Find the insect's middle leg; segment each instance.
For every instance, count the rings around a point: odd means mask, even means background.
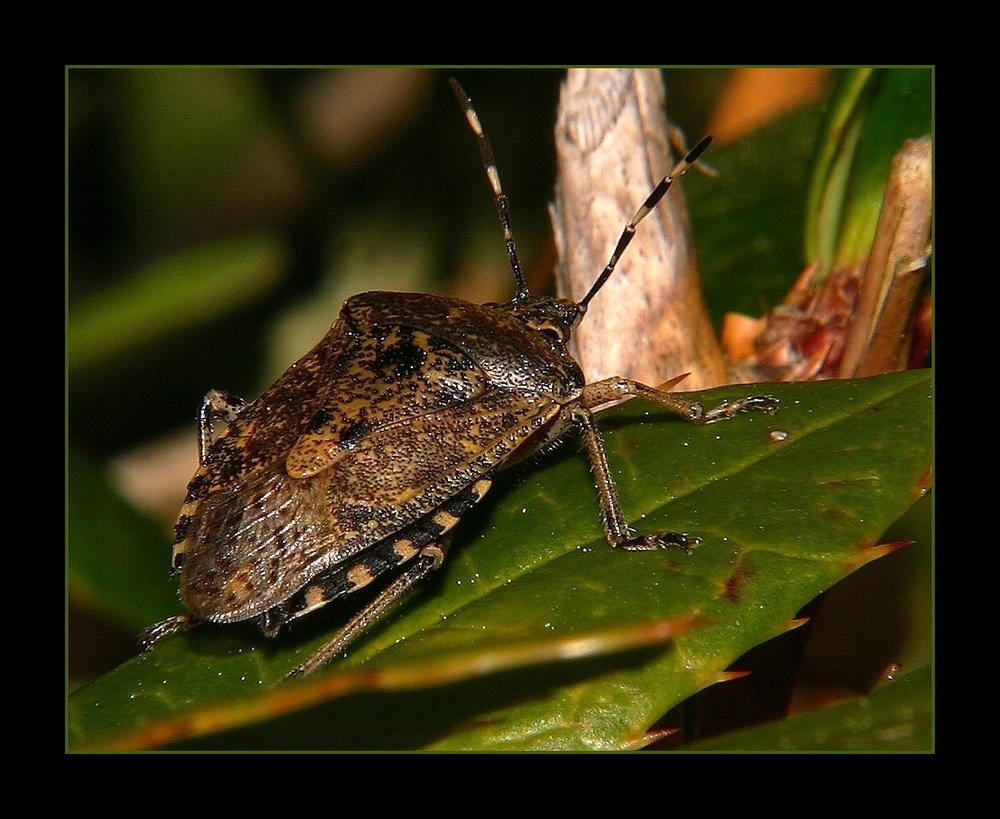
[[[639,397],[655,403],[695,424],[706,424],[732,417],[739,413],[758,409],[772,414],[777,407],[776,399],[764,396],[750,396],[739,401],[727,402],[706,411],[701,403],[621,377],[614,377],[584,386],[581,397],[581,405],[574,410],[574,416],[583,434],[595,478],[606,536],[611,546],[631,550],[653,550],[676,545],[689,554],[700,541],[698,537],[684,533],[667,532],[635,535],[624,518],[601,438],[591,408],[628,397]],[[664,386],[668,387],[678,382],[679,378]]]
[[[588,455],[593,471],[607,540],[612,547],[638,551],[646,551],[676,546],[689,553],[698,545],[701,539],[682,533],[654,533],[635,536],[626,521],[618,499],[617,492],[597,425],[590,410],[579,406],[574,412],[574,416],[579,425],[586,444]]]

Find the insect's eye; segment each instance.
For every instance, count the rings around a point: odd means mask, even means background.
[[[539,325],[536,329],[546,335],[558,341],[565,342],[567,334],[565,328],[560,325],[546,323]]]

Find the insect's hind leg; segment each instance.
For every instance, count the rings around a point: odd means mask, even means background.
[[[445,547],[440,541],[423,547],[413,563],[396,578],[359,612],[328,642],[315,652],[303,663],[286,676],[291,677],[309,674],[324,666],[345,649],[348,645],[377,620],[393,604],[419,583],[432,571],[440,566],[445,556]]]
[[[213,420],[221,417],[228,426],[237,416],[245,403],[243,399],[220,390],[212,389],[205,396],[202,402],[199,413],[199,448],[200,464],[204,465],[207,460],[207,454],[213,439]]]
[[[304,608],[289,612],[288,619],[292,619],[356,589],[361,588],[405,562],[407,566],[331,639],[288,676],[298,676],[313,672],[332,660],[400,598],[443,563],[446,553],[446,535],[471,508],[482,499],[491,486],[491,475],[484,475],[449,499],[435,511],[416,522],[404,533],[360,554],[358,560],[325,580],[320,577],[314,588],[305,589]]]
[[[144,651],[150,650],[155,644],[168,635],[189,629],[200,624],[201,620],[189,614],[182,614],[170,617],[154,624],[143,631],[139,636],[140,645]]]

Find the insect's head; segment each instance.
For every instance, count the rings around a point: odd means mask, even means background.
[[[533,296],[525,290],[502,307],[519,320],[533,329],[551,337],[564,344],[569,340],[572,331],[580,322],[587,308],[570,300],[541,296]]]

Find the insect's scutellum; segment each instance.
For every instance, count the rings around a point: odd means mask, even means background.
[[[339,655],[395,602],[446,560],[449,532],[490,489],[496,470],[546,448],[572,431],[582,434],[595,479],[604,532],[609,545],[629,551],[679,547],[690,553],[699,538],[681,533],[634,534],[623,514],[593,409],[621,398],[642,397],[696,424],[712,423],[749,410],[775,411],[775,400],[757,395],[709,409],[667,391],[682,375],[659,390],[622,377],[588,383],[567,348],[571,333],[626,249],[638,225],[709,144],[707,136],[654,188],[622,233],[608,263],[580,303],[530,294],[517,256],[508,204],[490,144],[466,93],[453,79],[451,85],[477,142],[499,215],[516,290],[510,303],[479,305],[446,296],[370,291],[348,299],[327,335],[258,398],[249,403],[216,389],[207,394],[200,411],[200,467],[192,479],[174,531],[173,568],[181,577],[181,596],[190,613],[167,619],[146,630],[145,645],[200,622],[229,623],[253,619],[268,636],[332,601],[387,581],[327,642],[291,672],[309,674]],[[212,420],[224,421],[225,428],[213,439]]]

